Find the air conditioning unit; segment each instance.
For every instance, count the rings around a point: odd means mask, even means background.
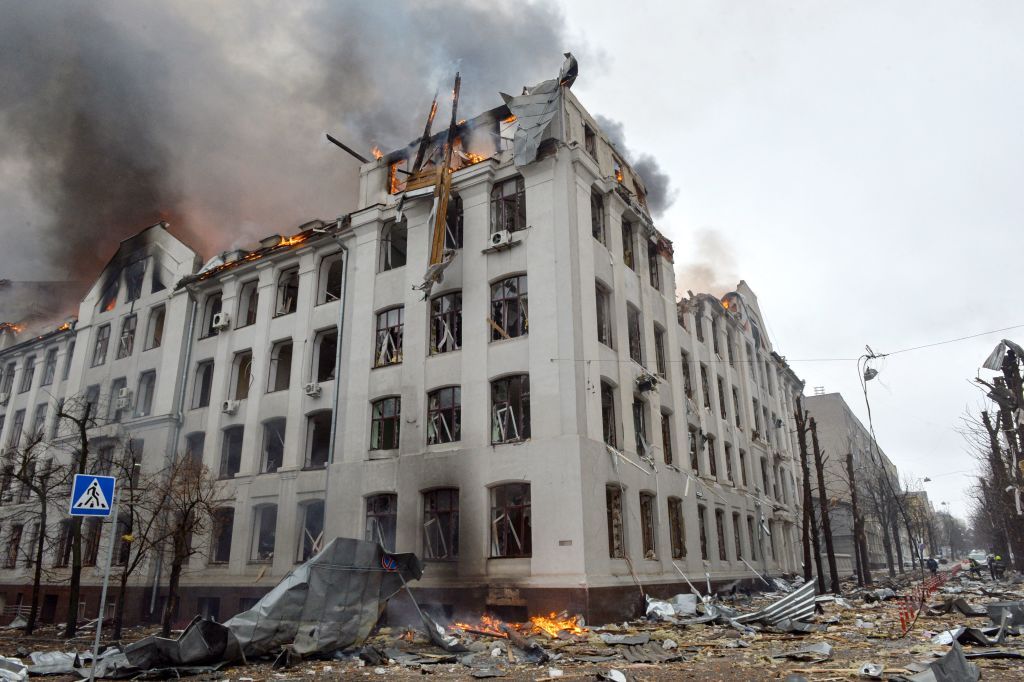
[[[304,387],[304,391],[307,396],[314,398],[320,397],[322,390],[321,386],[317,383],[307,383]]]
[[[130,408],[132,393],[129,388],[126,387],[119,389],[116,399],[116,405],[118,409],[125,409]]]
[[[0,405],[6,405],[9,401],[10,397],[10,393],[8,392],[4,392],[6,393],[0,393]]]
[[[492,233],[490,236],[490,248],[501,248],[510,246],[512,241],[512,233],[506,230],[503,230]]]
[[[224,414],[233,415],[237,412],[240,402],[241,401],[235,400],[226,400],[222,402],[222,407],[221,409]]]
[[[215,330],[225,330],[229,328],[230,324],[230,314],[226,312],[221,312],[214,315],[211,327]]]

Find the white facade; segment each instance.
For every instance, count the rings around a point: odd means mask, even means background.
[[[538,160],[517,166],[509,143],[452,173],[452,218],[461,215],[461,245],[427,301],[419,289],[429,260],[431,189],[408,193],[400,208],[388,167],[403,158],[401,150],[362,167],[358,209],[334,223],[307,224],[295,238],[270,237],[257,251],[228,254],[199,272],[191,252],[176,242],[168,249],[176,274],[170,287],[103,311],[103,278],[82,304],[67,397],[122,378],[135,393],[145,371],[157,373],[152,411],[100,429],[125,429],[142,440],[153,465],[190,450],[224,479],[232,510],[188,567],[183,618],[217,598],[219,617],[227,617],[267,590],[325,537],[366,535],[425,558],[429,566],[417,587],[424,602],[455,608],[516,607],[536,612],[558,607],[610,618],[634,612],[637,580],[649,591],[678,592],[682,571],[696,584],[754,578],[753,569],[774,574],[797,571],[800,496],[796,482],[792,414],[803,385],[770,345],[754,293],[741,281],[742,318],[705,294],[676,303],[671,244],[653,229],[641,184],[566,87],[558,110],[566,132],[543,146]],[[141,350],[93,367],[97,336],[110,323],[111,357],[124,315],[137,312],[139,339],[156,304],[166,306],[164,339],[157,353]],[[511,140],[509,111],[501,106],[468,124]],[[511,228],[511,244],[492,245],[496,226]],[[338,324],[342,327],[340,365],[334,365]],[[432,315],[457,301],[458,314]]]

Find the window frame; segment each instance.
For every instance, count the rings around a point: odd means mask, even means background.
[[[456,487],[441,487],[422,491],[423,515],[423,556],[425,561],[440,562],[452,562],[459,560],[460,530],[459,518],[460,506],[460,490]],[[428,528],[433,524],[435,535],[444,549],[444,555],[438,555],[431,538],[431,532]]]
[[[298,264],[286,267],[282,267],[278,273],[275,291],[275,318],[281,317],[295,313],[298,309],[299,298],[301,291],[301,281]]]
[[[98,326],[92,354],[91,367],[95,367],[103,365],[106,361],[109,343],[111,328],[110,322]]]
[[[624,490],[621,484],[607,484],[605,488],[606,494],[606,512],[608,543],[608,554],[610,559],[626,559],[626,532],[625,515],[623,509],[623,498]]]
[[[529,373],[515,373],[494,378],[490,381],[491,415],[491,444],[494,445],[523,442],[531,437],[530,411],[530,382]],[[509,438],[508,415],[512,415],[512,424],[516,436]],[[501,400],[499,394],[504,389],[505,399]],[[502,409],[506,410],[503,423],[501,413]]]
[[[235,329],[241,329],[252,325],[256,323],[258,319],[259,295],[259,284],[258,279],[251,279],[244,282],[240,283],[238,291],[238,299]]]
[[[261,425],[262,437],[259,473],[274,473],[285,465],[287,419],[283,417],[275,417],[264,420]]]
[[[306,440],[303,463],[303,470],[311,470],[324,469],[329,464],[330,454],[330,440],[332,417],[332,411],[328,409],[312,411],[306,415]],[[315,462],[314,453],[314,446],[318,441],[318,436],[324,437],[323,463]],[[318,427],[322,424],[324,434],[319,434]],[[321,452],[318,447],[317,452]]]
[[[198,409],[209,407],[213,390],[214,360],[211,358],[197,361],[193,375],[193,387],[191,404],[191,409]]]
[[[324,543],[324,533],[326,525],[326,514],[325,501],[321,499],[305,500],[299,504],[301,520],[299,527],[299,535],[296,550],[295,563],[303,563],[322,551]],[[310,522],[311,518],[310,511],[319,509],[319,535],[311,536]],[[316,530],[315,525],[312,530]]]
[[[344,292],[344,253],[339,251],[323,256],[320,260],[318,268],[318,281],[316,305],[323,305],[339,301]],[[337,266],[337,290],[332,285],[332,271]]]
[[[408,225],[404,217],[401,221],[389,220],[382,225],[380,232],[380,241],[377,272],[381,273],[401,268],[407,264],[408,258]],[[398,236],[402,237],[396,240]]]
[[[461,441],[461,385],[449,385],[436,388],[429,392],[427,396],[427,445],[438,445],[452,443]],[[444,399],[447,395],[449,402],[446,407]],[[444,425],[443,433],[437,424]]]
[[[437,294],[431,298],[430,309],[430,328],[429,355],[436,355],[460,350],[462,346],[462,290],[454,290]],[[454,347],[447,347],[450,342]]]
[[[631,359],[639,365],[644,366],[643,357],[643,333],[640,309],[631,304],[627,304],[627,326],[629,350],[629,355]]]
[[[656,495],[651,491],[644,490],[639,492],[642,551],[644,559],[657,561],[657,526]]]
[[[143,348],[143,352],[157,348],[162,345],[162,340],[166,322],[166,306],[162,304],[150,308],[147,318],[146,336]]]
[[[229,479],[240,473],[244,442],[244,425],[233,425],[222,429],[222,441],[218,474],[218,479]],[[231,449],[235,442],[233,436],[238,433],[237,444],[237,453],[233,453]]]
[[[366,540],[380,543],[384,548],[386,552],[396,552],[397,537],[398,495],[393,492],[381,492],[364,496],[364,536]],[[374,526],[371,530],[371,521]]]
[[[621,231],[623,255],[623,264],[631,270],[636,272],[635,241],[635,236],[632,222],[624,217],[621,220]]]
[[[401,364],[403,359],[404,331],[404,305],[397,305],[378,311],[375,316],[374,335],[375,333],[373,364],[373,369]],[[386,347],[390,345],[390,352]]]
[[[266,393],[273,393],[290,390],[291,385],[291,377],[294,361],[294,340],[290,337],[274,342],[271,346]],[[282,354],[287,351],[287,362],[282,362]],[[283,385],[281,385],[283,376]]]
[[[490,342],[513,339],[528,336],[529,330],[529,296],[527,275],[523,273],[504,276],[490,284],[489,319],[491,327]]]
[[[400,449],[401,439],[401,396],[395,395],[381,396],[371,402],[370,451],[387,451]],[[388,414],[387,406],[391,406],[391,413]]]
[[[671,496],[667,498],[671,553],[672,559],[685,559],[687,555],[686,544],[685,521],[681,497]]]
[[[57,362],[59,348],[55,346],[46,350],[43,362],[44,362],[41,382],[40,386],[45,386],[52,385],[56,376]]]
[[[490,519],[488,559],[523,558],[532,558],[532,491],[530,482],[522,481],[512,481],[489,486]],[[510,538],[516,541],[517,551],[509,542]],[[509,510],[517,512],[517,518],[513,519]],[[504,517],[505,521],[504,526],[498,526]]]
[[[614,320],[612,310],[613,304],[611,290],[600,281],[596,281],[595,286],[597,337],[598,342],[611,349],[615,349],[614,336]]]
[[[248,564],[267,564],[272,563],[276,550],[276,528],[278,517],[278,505],[274,503],[258,504],[253,507],[253,524]],[[268,553],[264,551],[265,540],[264,532],[270,526],[269,537],[270,549]],[[267,521],[273,521],[269,525]]]
[[[490,192],[490,233],[494,234],[502,231],[515,232],[528,228],[526,212],[525,184],[522,175],[515,175],[510,177],[495,181]]]
[[[135,337],[137,332],[138,322],[138,316],[133,313],[123,317],[121,321],[120,335],[118,339],[117,350],[115,354],[115,360],[127,358],[133,354],[134,350]]]

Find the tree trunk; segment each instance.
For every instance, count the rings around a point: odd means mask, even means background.
[[[803,410],[802,401],[797,398],[796,422],[803,486],[803,504],[804,512],[803,517],[802,540],[804,575],[804,580],[810,580],[812,576],[811,537],[811,527],[813,523],[812,506],[812,498],[810,485],[806,437],[806,429],[805,414]]]
[[[853,452],[848,452],[846,458],[847,475],[850,487],[853,522],[854,542],[858,549],[861,558],[860,562],[859,583],[865,585],[871,585],[870,559],[866,545],[863,541],[863,521],[859,510],[855,472],[853,464]]]
[[[32,634],[35,628],[38,615],[39,602],[41,590],[42,566],[46,536],[47,520],[47,504],[44,498],[40,512],[39,531],[35,551],[35,558],[30,610],[25,630],[26,634]]]
[[[891,532],[895,546],[896,558],[899,573],[904,574],[905,570],[903,565],[904,561],[901,540],[899,534],[899,525],[896,519],[893,517],[889,525],[889,532]]]
[[[122,635],[123,624],[124,608],[128,575],[127,565],[122,571],[119,577],[118,593],[113,626],[112,639],[116,641],[121,639]]]
[[[82,568],[82,558],[81,535],[82,517],[75,517],[72,521],[72,568],[71,572],[68,602],[67,621],[63,636],[66,639],[75,637],[77,629],[78,609],[78,604],[80,596],[80,584]]]
[[[891,539],[887,530],[883,524],[881,535],[887,566],[889,577],[895,577],[895,573],[893,557],[893,552],[891,544]]]
[[[174,553],[168,583],[168,592],[162,616],[162,634],[165,638],[170,636],[174,614],[177,605],[179,584],[186,553],[182,551],[179,545],[185,545],[175,537],[174,544]]]
[[[834,594],[841,594],[840,581],[836,561],[826,489],[824,478],[824,463],[819,445],[815,419],[810,418],[810,427],[819,495],[819,503],[821,511],[822,529],[831,579],[831,589]]]

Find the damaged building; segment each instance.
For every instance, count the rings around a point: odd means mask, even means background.
[[[253,250],[224,253],[204,262],[160,224],[125,242],[81,305],[77,325],[0,351],[6,399],[0,443],[15,448],[24,431],[52,420],[55,401],[82,400],[98,406],[101,422],[89,435],[96,442],[134,442],[153,471],[186,454],[200,459],[223,481],[227,499],[182,577],[181,621],[198,612],[223,620],[247,608],[333,537],[361,537],[422,558],[426,570],[413,588],[420,603],[443,615],[491,610],[515,616],[566,609],[598,622],[636,614],[646,593],[661,595],[743,581],[798,571],[800,503],[792,417],[804,384],[771,345],[755,294],[744,282],[723,298],[701,293],[677,301],[672,244],[655,228],[640,179],[570,90],[576,65],[570,61],[559,77],[504,98],[504,104],[433,134],[433,108],[422,138],[361,165],[357,207],[338,220],[306,222],[294,235],[271,235]],[[28,599],[30,531],[14,532],[18,501],[6,496],[0,526],[9,561],[0,570],[0,591],[9,606]],[[161,563],[154,558],[131,580],[129,620],[158,619],[163,592]],[[43,620],[63,618],[64,544],[48,548]],[[83,617],[97,613],[99,571],[84,572]]]

